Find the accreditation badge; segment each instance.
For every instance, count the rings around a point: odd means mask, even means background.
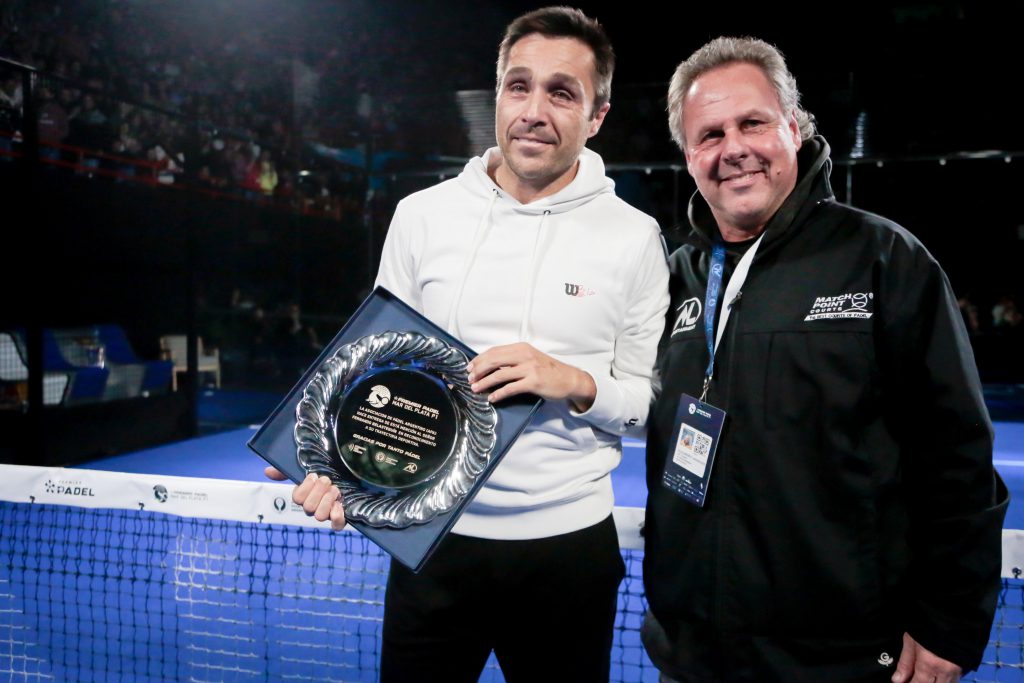
[[[661,481],[665,487],[698,507],[704,506],[715,455],[726,415],[723,411],[686,394],[682,394],[677,411],[674,430]]]

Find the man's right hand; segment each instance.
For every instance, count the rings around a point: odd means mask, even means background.
[[[340,498],[340,490],[332,484],[327,476],[320,476],[310,473],[305,480],[294,488],[292,498],[294,503],[301,506],[307,514],[322,522],[330,520],[332,529],[336,531],[343,529],[346,523],[343,507]],[[274,467],[265,467],[265,475],[269,478],[276,481],[286,481],[288,477]]]

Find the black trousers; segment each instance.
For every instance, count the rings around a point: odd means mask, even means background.
[[[439,682],[476,683],[493,649],[508,683],[554,681],[607,682],[618,587],[625,573],[612,517],[583,530],[549,538],[518,541],[490,540],[450,534],[418,575],[392,560],[385,601],[380,683]]]

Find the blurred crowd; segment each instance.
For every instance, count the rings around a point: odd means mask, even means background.
[[[374,211],[380,200],[367,201],[366,159],[388,158],[391,169],[422,168],[423,158],[478,154],[468,147],[453,91],[480,87],[493,77],[493,66],[474,59],[472,45],[458,50],[435,40],[428,51],[408,30],[427,14],[442,33],[464,19],[455,12],[440,12],[436,2],[403,4],[402,17],[380,9],[372,0],[350,0],[345,3],[212,0],[168,3],[143,0],[7,0],[0,5],[0,56],[40,70],[38,112],[42,153],[48,160],[122,179],[142,176],[161,184],[188,183],[202,190],[339,217]],[[615,112],[594,144],[607,160],[618,163],[676,157],[664,129],[658,85],[617,88]],[[961,311],[971,333],[1015,333],[1024,329],[1015,297],[988,292],[979,298],[961,297]],[[23,97],[20,71],[0,65],[0,164],[19,143]],[[650,207],[662,219],[673,214],[673,176],[617,174],[618,192],[638,205]],[[503,20],[500,8],[494,8],[496,26]]]
[[[344,53],[325,41],[321,49],[314,41],[289,47],[290,33],[274,34],[275,23],[255,15],[246,22],[229,21],[230,3],[211,2],[203,7],[113,0],[88,2],[4,2],[0,24],[0,56],[40,70],[38,109],[43,158],[103,170],[120,179],[143,175],[166,185],[188,181],[208,190],[302,205],[328,214],[360,209],[363,187],[363,162],[348,167],[312,154],[307,144],[311,140],[328,149],[368,150],[368,136],[379,149],[396,143],[385,134],[399,129],[390,113],[395,103],[378,101],[365,89],[366,73],[356,82],[344,75],[360,45],[352,42]],[[7,158],[20,141],[23,97],[20,71],[0,67],[0,156]],[[189,12],[197,8],[210,14],[210,21]]]
[[[199,308],[200,333],[206,346],[219,349],[226,380],[234,384],[273,386],[283,389],[290,388],[319,354],[324,347],[318,327],[323,328],[325,335],[333,336],[344,320],[306,315],[295,300],[286,300],[277,304],[266,302],[248,290],[239,287],[231,291],[229,302],[202,299]]]
[[[970,334],[989,333],[1001,335],[1024,335],[1024,317],[1017,303],[1017,297],[1010,294],[1003,294],[996,299],[990,310],[990,314],[986,316],[979,312],[979,307],[970,295],[963,295],[958,298],[958,305],[966,327]]]

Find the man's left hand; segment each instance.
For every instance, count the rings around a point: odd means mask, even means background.
[[[936,655],[916,642],[908,633],[904,633],[903,640],[903,646],[896,670],[892,678],[893,683],[955,683],[960,680],[962,673],[961,667]]]
[[[471,389],[477,393],[487,392],[497,387],[487,398],[492,403],[521,393],[532,393],[549,400],[569,400],[578,412],[584,412],[591,407],[596,396],[596,386],[592,377],[578,368],[561,362],[539,351],[528,343],[519,343],[494,347],[477,356],[468,366]]]

